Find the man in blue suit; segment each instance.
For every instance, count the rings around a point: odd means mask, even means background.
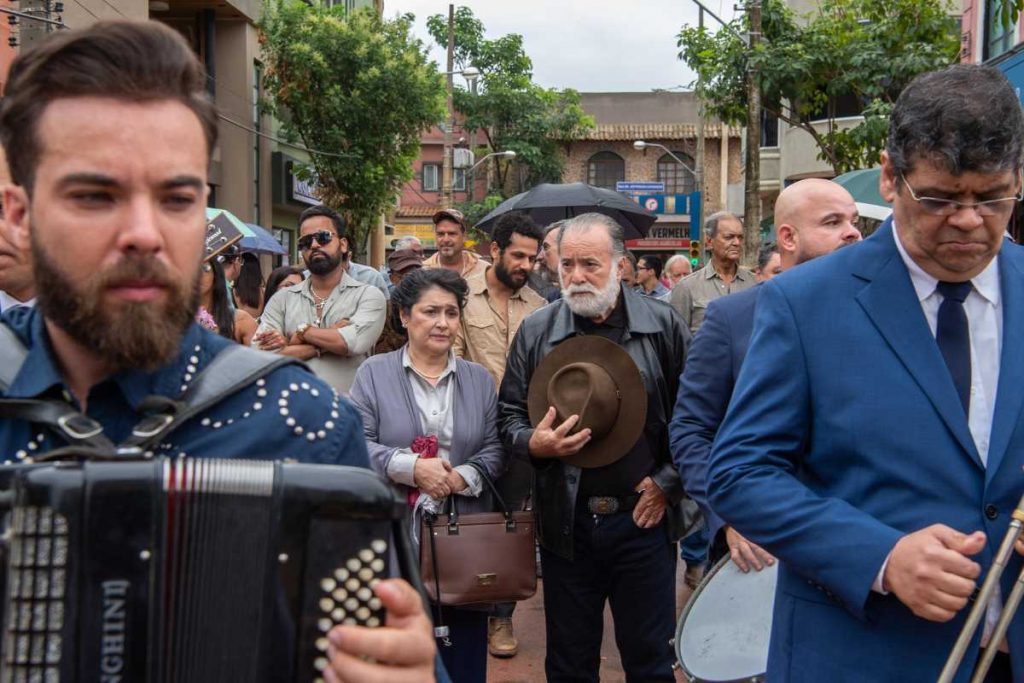
[[[935,681],[966,616],[965,606],[992,559],[1024,486],[1024,430],[1022,421],[1024,357],[1014,343],[1024,337],[1024,250],[1002,238],[1020,194],[1024,115],[1013,88],[995,68],[959,65],[915,79],[901,94],[892,112],[888,144],[882,156],[881,194],[894,205],[894,215],[869,240],[779,276],[761,288],[749,352],[711,457],[708,486],[710,506],[729,524],[780,559],[767,677],[779,681]],[[1007,643],[988,642],[994,614],[1021,568],[1020,556],[1013,556],[982,633],[973,639],[957,681],[967,681],[983,647],[998,648],[996,680],[1007,681],[1024,678],[1024,619],[1012,624]]]
[[[768,553],[722,522],[707,503],[707,469],[713,441],[726,413],[739,371],[747,352],[760,286],[712,301],[708,306],[703,324],[695,337],[681,381],[669,431],[671,452],[688,494],[696,501],[708,523],[711,542],[710,558],[712,563],[728,552],[741,570],[760,569],[774,561]],[[854,199],[847,190],[832,181],[814,178],[798,181],[782,191],[776,201],[774,215],[778,242],[776,247],[783,271],[861,240],[861,234],[857,226],[859,215]]]

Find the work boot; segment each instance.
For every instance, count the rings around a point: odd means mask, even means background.
[[[511,618],[492,617],[488,618],[488,651],[494,657],[507,658],[515,656],[518,651],[518,642],[515,637]]]

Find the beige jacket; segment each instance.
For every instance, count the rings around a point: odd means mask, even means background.
[[[483,365],[494,379],[499,388],[505,371],[507,356],[513,340],[522,322],[529,314],[545,305],[546,301],[529,287],[524,286],[510,297],[508,303],[508,321],[504,321],[498,312],[487,287],[485,265],[484,272],[468,279],[469,293],[458,332],[453,347],[455,354],[465,359]]]

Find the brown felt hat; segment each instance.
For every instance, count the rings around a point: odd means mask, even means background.
[[[566,463],[585,468],[601,467],[613,463],[625,455],[636,444],[642,433],[647,413],[647,396],[642,376],[634,361],[622,347],[603,337],[588,335],[573,337],[561,343],[545,356],[533,373],[528,390],[528,407],[531,424],[535,426],[542,420],[550,405],[556,407],[555,427],[573,414],[581,416],[571,433],[587,428],[592,429],[591,439],[579,453],[561,459]]]

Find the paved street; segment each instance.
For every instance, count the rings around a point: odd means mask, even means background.
[[[510,659],[501,659],[490,657],[488,663],[488,683],[541,683],[544,679],[544,647],[543,581],[539,580],[537,594],[530,600],[519,604],[514,616],[514,627],[520,646],[519,655]],[[615,643],[610,611],[606,608],[600,675],[602,683],[622,683],[625,679]],[[683,584],[683,564],[679,563],[677,574],[677,586],[684,586],[677,596],[677,613],[691,592]],[[677,681],[683,682],[685,678],[677,671]]]

